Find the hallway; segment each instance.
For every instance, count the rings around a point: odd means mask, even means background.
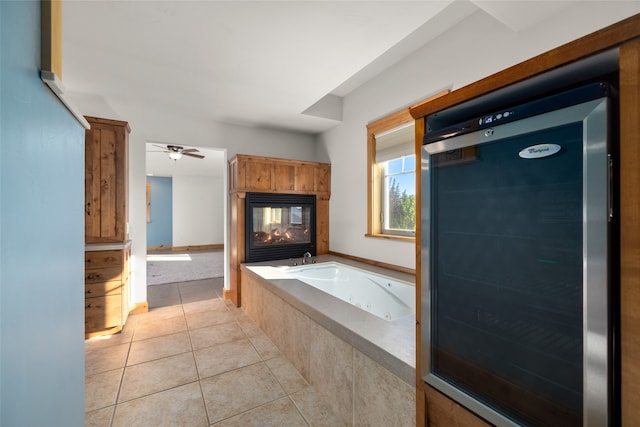
[[[343,424],[320,399],[304,379],[249,317],[228,301],[221,299],[223,278],[148,286],[149,313],[130,316],[122,333],[103,339],[94,339],[85,341],[85,394],[86,426],[270,426],[338,426]]]

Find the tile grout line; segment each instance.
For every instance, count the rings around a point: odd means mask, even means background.
[[[202,386],[202,379],[198,368],[198,364],[197,360],[195,356],[195,349],[191,335],[191,329],[188,322],[186,317],[186,313],[184,309],[184,303],[181,303],[182,309],[185,316],[185,320],[187,331],[188,336],[191,347],[191,351],[196,371],[198,385],[207,422],[207,426],[211,426],[211,419],[209,414],[209,410],[207,405]],[[182,297],[178,286],[178,291],[181,297],[182,302]]]
[[[135,329],[137,325],[134,325],[130,340],[128,342],[128,347],[127,354],[124,361],[124,364],[118,387],[118,391],[117,391],[112,414],[111,413],[111,418],[110,427],[112,427],[115,420],[116,411],[118,406],[118,402],[122,387],[124,379],[125,372],[127,367],[127,363],[129,358],[133,341],[133,338],[135,334]]]

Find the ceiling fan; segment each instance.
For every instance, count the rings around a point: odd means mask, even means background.
[[[168,145],[164,146],[153,144],[155,147],[162,148],[164,153],[167,153],[170,159],[174,160],[178,160],[184,156],[194,157],[195,158],[202,159],[206,156],[199,154],[194,154],[200,151],[193,148],[188,149],[184,149],[184,147],[175,145]]]

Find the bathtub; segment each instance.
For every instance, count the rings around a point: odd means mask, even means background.
[[[401,317],[415,314],[415,287],[410,283],[337,262],[326,262],[290,267],[285,270],[288,275],[333,296],[386,320],[394,320]]]
[[[242,264],[242,272],[251,272],[251,277],[259,277],[262,286],[341,339],[366,353],[411,385],[415,383],[415,295],[414,276],[377,267],[333,255],[320,255],[315,264],[291,266],[289,260]],[[343,287],[348,283],[352,286],[359,288],[362,295],[354,297],[350,291],[339,290],[337,294],[344,292],[345,299],[338,295],[334,296],[329,290]],[[385,294],[386,302],[379,314],[375,313],[379,304],[368,297],[374,293]],[[384,292],[380,288],[392,289],[398,293]],[[259,311],[267,308],[255,309],[255,316],[260,316]],[[361,276],[364,280],[346,279]],[[242,301],[246,292],[242,289]],[[373,310],[367,310],[368,303]]]
[[[415,369],[416,333],[414,276],[373,266],[333,255],[320,255],[315,264],[292,266],[288,260],[241,264],[241,293],[242,309],[265,333],[278,348],[284,357],[292,363],[314,389],[342,419],[346,425],[415,425]]]

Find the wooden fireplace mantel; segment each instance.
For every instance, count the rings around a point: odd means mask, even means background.
[[[230,289],[224,291],[224,299],[231,299],[237,307],[241,307],[240,266],[245,261],[245,198],[247,192],[294,194],[316,194],[316,251],[317,255],[329,253],[329,202],[331,190],[331,165],[327,163],[264,157],[239,154],[230,160],[228,169],[229,177],[230,215],[229,273]]]

